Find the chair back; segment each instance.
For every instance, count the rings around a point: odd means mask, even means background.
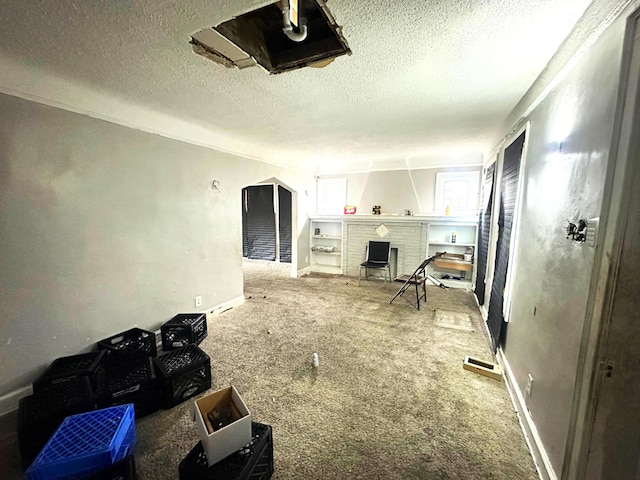
[[[390,254],[390,242],[378,241],[369,241],[367,251],[367,262],[378,263],[385,264],[389,262]]]

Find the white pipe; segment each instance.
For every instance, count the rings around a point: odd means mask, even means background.
[[[300,32],[298,33],[295,32],[291,23],[289,16],[290,7],[289,0],[282,0],[281,4],[283,11],[283,20],[284,24],[283,31],[289,39],[295,42],[301,42],[305,40],[308,32],[306,24],[306,19],[301,17],[300,20]]]

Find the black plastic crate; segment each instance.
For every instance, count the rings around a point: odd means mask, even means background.
[[[203,447],[200,441],[179,464],[179,480],[266,480],[272,477],[274,467],[272,429],[270,425],[252,422],[252,442],[242,449],[209,467]]]
[[[166,408],[170,408],[210,388],[211,384],[211,376],[210,357],[206,354],[196,345],[189,345],[180,349],[174,350],[153,359],[155,363],[158,379],[163,395]]]
[[[127,456],[111,465],[87,474],[70,477],[66,480],[136,480],[136,469],[134,455],[129,453]]]
[[[161,326],[162,347],[164,351],[168,351],[188,345],[193,344],[198,345],[207,335],[207,328],[206,315],[203,313],[182,313],[175,316]]]
[[[131,329],[100,341],[96,344],[98,349],[107,351],[109,357],[121,358],[144,357],[155,357],[157,354],[156,340],[155,333],[138,328]]]
[[[33,387],[34,393],[39,393],[54,385],[62,384],[81,379],[87,384],[94,396],[100,385],[103,374],[103,362],[105,351],[97,351],[87,353],[64,357],[54,360],[41,376],[36,379],[33,383]]]
[[[155,373],[154,363],[152,357],[134,357],[128,360],[108,360],[105,364],[104,380],[98,393],[96,401],[98,408],[103,408],[130,403],[134,403],[135,415],[136,419],[141,418],[158,410],[161,405],[161,391]]]
[[[20,399],[18,411],[17,430],[19,447],[23,469],[27,468],[67,416],[94,410],[96,406],[92,391],[81,376],[76,379],[49,387],[43,392],[37,393]]]

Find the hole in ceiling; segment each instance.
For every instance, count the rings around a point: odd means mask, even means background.
[[[259,65],[270,73],[275,74],[308,66],[315,67],[325,67],[337,57],[351,52],[339,26],[323,0],[283,0],[239,16],[215,26],[201,30],[191,37],[192,51],[229,68],[244,68]]]

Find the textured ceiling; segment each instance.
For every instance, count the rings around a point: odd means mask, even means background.
[[[193,53],[188,42],[193,33],[270,2],[255,0],[3,0],[0,10],[0,91],[21,95],[143,129],[275,163],[296,166],[320,172],[430,165],[436,163],[477,163],[493,145],[504,121],[587,7],[591,0],[332,0],[327,3],[343,32],[354,55],[340,57],[324,69],[307,68],[272,76],[257,67],[241,70],[223,68]]]

